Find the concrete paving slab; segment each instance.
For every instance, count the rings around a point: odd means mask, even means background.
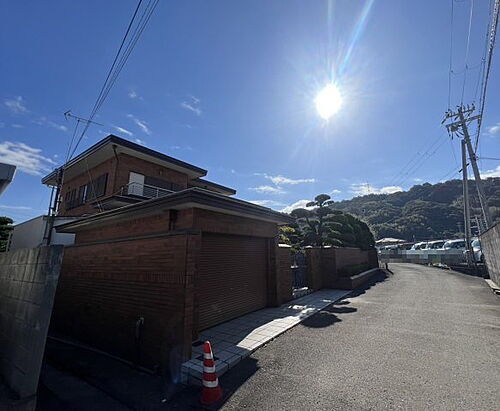
[[[208,340],[212,343],[214,355],[218,358],[215,362],[218,375],[222,375],[228,370],[235,366],[245,357],[268,342],[322,309],[350,293],[350,290],[325,289],[307,295],[275,308],[266,308],[243,316],[211,328],[200,333],[200,341]],[[199,386],[203,369],[202,362],[199,358],[201,352],[199,344],[193,347],[192,359],[182,364],[182,382]]]

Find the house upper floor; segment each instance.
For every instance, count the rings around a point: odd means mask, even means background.
[[[58,216],[79,216],[93,214],[146,200],[151,198],[160,197],[193,187],[198,187],[228,196],[235,194],[236,190],[202,179],[207,174],[206,170],[135,143],[113,135],[109,135],[42,179],[42,183],[48,186],[59,187],[59,195]]]

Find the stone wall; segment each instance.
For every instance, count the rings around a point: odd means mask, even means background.
[[[490,277],[497,285],[500,285],[500,222],[495,225],[481,235],[481,245]]]
[[[36,394],[38,382],[53,303],[59,276],[63,252],[63,246],[46,246],[41,248],[24,249],[0,254],[0,374],[7,385],[20,398],[27,398]]]

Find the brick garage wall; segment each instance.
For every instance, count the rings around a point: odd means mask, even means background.
[[[292,274],[291,265],[291,250],[290,246],[283,244],[279,244],[276,250],[277,277],[278,299],[278,304],[282,304],[292,299],[293,278]]]
[[[481,235],[481,244],[489,274],[491,279],[498,285],[500,285],[500,222],[495,225]]]
[[[52,246],[30,249],[23,249],[11,252],[0,253],[0,375],[10,388],[22,399],[36,394],[38,382],[55,293],[57,285],[63,252],[63,246]]]
[[[131,237],[140,235],[166,233],[169,229],[169,224],[170,212],[167,210],[156,215],[131,219],[124,221],[113,222],[108,224],[104,223],[98,226],[93,227],[90,229],[78,231],[75,238],[75,244],[79,244],[127,237]]]
[[[169,369],[178,371],[181,362],[190,355],[190,341],[192,314],[192,281],[196,267],[195,260],[199,241],[196,236],[179,234],[152,238],[110,242],[103,244],[77,245],[66,248],[61,277],[57,291],[54,310],[53,331],[65,334],[108,352],[135,362],[137,358],[136,323],[140,317],[144,318],[140,346],[140,364],[152,369],[159,368],[163,373]]]
[[[241,235],[272,238],[276,237],[278,233],[277,224],[239,216],[230,215],[202,209],[194,209],[194,215],[193,228],[199,229],[205,232],[219,233]],[[181,228],[180,223],[175,226]]]

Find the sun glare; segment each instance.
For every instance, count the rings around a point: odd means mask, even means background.
[[[323,88],[317,95],[314,101],[316,106],[317,111],[320,117],[327,120],[333,115],[341,108],[342,104],[342,97],[339,90],[335,84],[331,83]]]

